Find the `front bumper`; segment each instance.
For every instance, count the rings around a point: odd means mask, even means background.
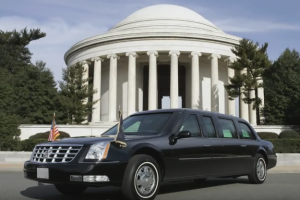
[[[267,169],[270,169],[275,167],[277,163],[277,156],[275,155],[269,155],[268,158],[268,162]]]
[[[115,185],[120,185],[122,182],[127,163],[123,162],[112,162],[90,163],[39,163],[27,161],[24,164],[24,177],[28,179],[38,181],[43,183],[64,184],[80,184],[90,186]],[[95,182],[71,181],[71,175],[78,175],[82,176],[87,175],[104,175],[109,178],[109,182]],[[43,179],[37,178],[37,168],[47,168],[49,172],[49,179]]]

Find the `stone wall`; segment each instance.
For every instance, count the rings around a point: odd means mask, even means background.
[[[86,136],[98,136],[116,124],[118,122],[105,122],[101,123],[98,123],[94,125],[58,125],[58,130],[61,131],[68,133],[71,137]],[[34,134],[45,132],[50,130],[51,126],[52,125],[20,125],[21,134],[19,139],[23,140],[27,139],[32,135],[36,135]]]
[[[253,128],[254,128],[256,132],[273,132],[279,134],[283,131],[285,130],[289,130],[293,129],[293,126],[289,126],[277,125],[261,125],[257,126],[253,126]]]
[[[82,136],[98,136],[100,135],[107,130],[117,123],[118,122],[101,122],[91,125],[58,125],[58,127],[59,131],[63,131],[70,134],[71,137]],[[21,132],[21,137],[20,135],[21,140],[24,140],[37,133],[45,132],[50,130],[51,125],[22,125],[20,126]],[[282,131],[291,129],[293,127],[285,126],[266,126],[262,125],[260,126],[253,126],[256,131],[259,132],[273,132],[278,134]]]

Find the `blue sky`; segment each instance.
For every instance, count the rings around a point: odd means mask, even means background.
[[[213,0],[209,1],[205,0],[186,0],[182,1],[172,0],[113,0],[109,1],[101,0],[15,0],[0,0],[0,30],[11,30],[15,29],[19,30],[25,27],[32,28],[38,28],[47,33],[46,37],[32,43],[30,47],[34,55],[32,61],[41,60],[45,61],[47,65],[53,72],[56,80],[61,80],[62,69],[65,65],[63,58],[65,52],[75,43],[85,38],[103,33],[123,19],[135,11],[144,7],[157,4],[173,4],[183,6],[192,9],[213,23],[225,32],[241,37],[245,37],[261,43],[265,42],[269,43],[268,53],[271,60],[275,60],[283,52],[286,47],[300,51],[300,14],[299,10],[300,4],[300,0],[287,0],[283,1],[275,0]]]

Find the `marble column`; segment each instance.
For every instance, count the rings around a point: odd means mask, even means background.
[[[83,77],[83,81],[88,81],[89,77],[89,64],[88,66],[89,62],[85,60],[80,62],[83,67],[85,72],[84,71]],[[86,104],[88,102],[88,98],[84,99],[83,103]],[[90,83],[86,82],[86,86],[87,85]]]
[[[259,88],[258,89],[258,96],[261,100],[262,102],[261,107],[264,107],[264,89],[265,88],[261,87]],[[263,80],[258,80],[258,82],[259,84],[263,84]]]
[[[170,77],[170,107],[173,108],[178,108],[178,96],[179,92],[178,81],[178,58],[180,54],[180,52],[178,51],[170,51],[169,54],[171,56]]]
[[[110,59],[110,63],[109,78],[109,98],[108,102],[109,106],[109,110],[108,121],[117,121],[117,59],[119,59],[119,57],[115,54],[111,54],[107,55],[107,58]]]
[[[227,64],[227,68],[228,80],[228,84],[230,84],[231,83],[230,78],[234,77],[234,70],[235,69],[229,68],[229,64],[230,65],[234,62],[235,62],[236,59],[234,57],[230,57],[225,60],[225,61]],[[228,114],[234,116],[236,116],[235,101],[236,100],[230,100],[229,101],[227,92],[225,89],[228,105]]]
[[[248,104],[249,108],[248,107],[249,111],[249,122],[251,125],[255,125],[257,124],[256,121],[256,110],[253,110],[253,106],[254,102],[250,104]],[[250,98],[255,98],[255,92],[253,89],[250,93]]]
[[[200,99],[200,83],[199,64],[199,58],[202,54],[199,52],[192,52],[190,56],[192,58],[191,71],[191,108],[200,108],[203,106],[201,105],[197,105],[201,102]]]
[[[243,93],[244,90],[242,86],[241,90],[241,94],[239,102],[240,106],[240,118],[245,119],[243,120],[249,121],[249,105],[245,103],[242,99],[246,97],[245,96]],[[245,69],[240,72],[243,74],[247,74],[247,72]]]
[[[148,110],[153,110],[157,109],[157,62],[158,52],[156,51],[148,51],[147,54],[149,57],[149,77],[148,101]]]
[[[135,53],[137,52],[127,52],[126,55],[127,56],[129,57],[128,66],[128,88],[127,99],[128,97],[127,104],[127,116],[128,116],[134,113],[136,109],[136,58],[139,56]]]
[[[211,60],[211,111],[214,112],[219,112],[219,96],[218,79],[218,59],[222,58],[221,57],[221,56],[217,54],[213,54],[207,58]]]
[[[104,60],[99,57],[96,57],[91,59],[93,62],[94,60],[94,76],[93,85],[93,89],[96,90],[96,93],[93,94],[93,101],[98,101],[94,106],[94,108],[92,112],[92,122],[99,122],[100,120],[100,115],[101,99],[100,101],[101,95],[101,62]]]

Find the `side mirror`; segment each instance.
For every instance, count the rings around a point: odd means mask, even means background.
[[[190,131],[181,131],[181,133],[180,131],[176,137],[178,139],[191,137],[191,135]]]

